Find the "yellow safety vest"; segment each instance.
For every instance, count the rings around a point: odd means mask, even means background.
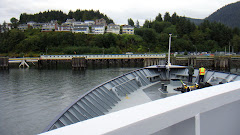
[[[201,67],[200,69],[199,67],[199,75],[205,75],[205,68]]]

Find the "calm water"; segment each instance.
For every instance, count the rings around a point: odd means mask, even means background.
[[[88,69],[85,71],[74,71],[70,69],[52,70],[24,69],[11,69],[8,71],[0,71],[0,135],[31,135],[41,133],[44,128],[61,112],[81,95],[87,91],[104,82],[112,78],[136,69],[137,68],[107,68],[105,69]]]

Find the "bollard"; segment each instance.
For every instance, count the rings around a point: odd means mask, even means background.
[[[164,90],[164,83],[161,83],[161,89]]]
[[[164,91],[167,91],[167,85],[164,86]]]

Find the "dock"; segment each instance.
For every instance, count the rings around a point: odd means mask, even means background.
[[[110,67],[108,66],[123,67],[145,67],[153,65],[165,65],[167,60],[166,54],[131,54],[129,55],[121,54],[118,55],[42,55],[39,57],[12,58],[3,58],[5,57],[0,58],[0,68],[5,69],[9,68],[9,65],[16,64],[23,66],[28,67],[27,65],[31,66],[35,66],[39,68],[54,68],[63,65],[67,67],[71,67],[74,69],[84,69],[88,67],[100,67],[105,66]],[[192,56],[188,56],[184,57],[171,57],[170,61],[172,65],[179,65],[186,66],[193,65],[196,69],[202,65],[207,68],[216,69],[229,69],[233,67],[240,67],[240,57],[236,56],[216,56],[212,57]]]

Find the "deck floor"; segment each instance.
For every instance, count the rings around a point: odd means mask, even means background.
[[[120,102],[113,107],[112,108],[108,113],[110,113],[124,109],[149,102],[163,98],[174,95],[178,94],[180,94],[172,89],[176,87],[169,85],[171,84],[166,83],[168,87],[168,92],[167,94],[163,94],[159,89],[161,86],[161,82],[156,82],[141,88],[136,91],[133,92],[125,97],[122,97]]]

